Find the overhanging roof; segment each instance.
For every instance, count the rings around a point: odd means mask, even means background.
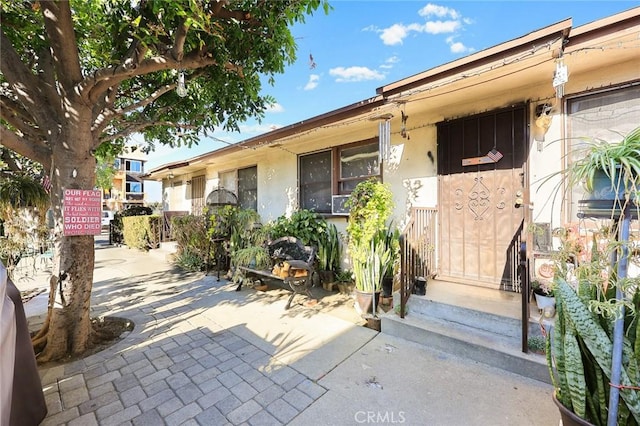
[[[231,145],[185,160],[165,164],[148,171],[144,178],[150,180],[161,180],[169,175],[174,170],[179,169],[184,173],[193,171],[195,166],[202,169],[202,163],[212,158],[237,152],[244,149],[267,145],[285,138],[317,128],[374,112],[385,103],[381,96],[376,96],[341,108],[277,129],[267,133],[250,138],[238,143]]]
[[[605,42],[624,42],[638,32],[640,24],[640,6],[621,13],[572,29],[572,20],[569,18],[514,39],[378,88],[375,96],[341,108],[246,140],[184,161],[169,163],[151,170],[143,177],[154,180],[161,180],[174,170],[187,173],[203,169],[204,165],[215,158],[234,154],[244,149],[272,145],[276,142],[283,145],[291,143],[295,136],[330,125],[357,118],[390,115],[392,108],[411,103],[412,112],[428,112],[437,119],[451,118],[460,113],[470,113],[466,104],[467,99],[484,99],[501,93],[512,93],[522,102],[522,87],[547,87],[552,90],[551,83],[556,61],[563,51],[565,55],[573,50],[585,49],[596,40],[598,44]],[[585,71],[595,66],[604,66],[612,60],[605,54],[594,54],[588,61],[577,64]],[[631,60],[638,53],[633,48],[625,52],[619,52],[616,57],[620,61]],[[580,72],[579,68],[570,68],[570,72]],[[353,128],[359,124],[349,124]]]

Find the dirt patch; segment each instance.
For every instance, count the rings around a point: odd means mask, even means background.
[[[48,368],[57,365],[65,364],[76,360],[85,358],[89,356],[102,351],[110,347],[125,338],[128,333],[134,329],[134,323],[127,319],[116,317],[91,318],[92,332],[88,349],[83,353],[68,357],[62,360],[58,361],[43,363],[38,363],[39,367]]]

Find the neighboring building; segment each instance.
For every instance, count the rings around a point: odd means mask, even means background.
[[[113,178],[112,188],[103,194],[103,208],[107,210],[118,211],[133,206],[141,206],[145,205],[145,200],[144,183],[142,176],[145,171],[144,166],[147,160],[147,155],[140,149],[136,146],[127,146],[115,161],[114,167],[116,172]]]
[[[636,8],[573,29],[571,18],[479,52],[379,88],[374,97],[185,161],[166,164],[151,170],[145,178],[163,182],[163,210],[200,212],[208,194],[220,186],[235,192],[242,206],[256,209],[265,223],[300,208],[316,210],[343,231],[347,221],[341,203],[359,181],[375,175],[393,187],[396,222],[404,226],[421,218],[438,216],[421,229],[435,249],[435,262],[430,270],[438,279],[499,290],[520,291],[517,269],[519,242],[527,238],[527,228],[534,222],[547,231],[577,220],[577,195],[556,189],[557,178],[541,186],[543,178],[564,169],[583,136],[616,141],[640,123],[640,8]],[[550,234],[538,238],[541,247]],[[531,256],[535,245],[528,245]]]

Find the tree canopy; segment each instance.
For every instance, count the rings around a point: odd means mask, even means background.
[[[129,136],[142,133],[150,148],[159,143],[175,147],[197,143],[200,137],[221,128],[228,130],[238,129],[238,124],[249,117],[260,119],[273,99],[261,94],[261,80],[270,82],[296,58],[296,43],[289,28],[322,7],[328,12],[328,0],[0,0],[0,143],[9,150],[42,164],[51,181],[51,200],[56,241],[50,297],[55,300],[42,329],[34,338],[34,346],[41,360],[55,360],[87,350],[91,334],[89,311],[94,264],[94,235],[68,235],[63,231],[75,225],[64,223],[63,192],[68,189],[93,189],[96,184],[96,158],[106,158],[108,153],[117,153]],[[186,94],[175,91],[182,77],[186,85]]]
[[[105,142],[122,142],[130,135],[141,132],[149,144],[161,143],[175,146],[197,144],[200,131],[207,133],[221,127],[227,130],[238,130],[238,123],[250,117],[261,119],[267,106],[275,100],[261,94],[261,76],[270,81],[295,59],[295,41],[288,27],[301,21],[322,4],[328,10],[328,4],[320,0],[239,1],[229,0],[109,0],[31,1],[2,0],[0,52],[1,71],[0,106],[2,123],[0,137],[3,145],[48,167],[51,141],[50,132],[55,131],[75,112],[69,106],[78,103],[91,107],[91,131],[93,138],[90,149],[95,151]],[[180,97],[175,91],[180,71],[185,75],[188,96]]]

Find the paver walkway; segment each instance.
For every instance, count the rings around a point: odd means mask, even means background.
[[[283,425],[341,425],[369,423],[437,424],[556,425],[559,417],[551,399],[548,385],[439,352],[365,328],[348,319],[353,308],[337,297],[329,298],[310,308],[303,306],[303,297],[288,311],[283,310],[288,294],[283,290],[260,292],[248,289],[236,293],[235,286],[215,277],[180,272],[160,257],[120,247],[97,246],[95,280],[92,302],[93,315],[109,315],[133,320],[136,328],[114,346],[84,359],[40,370],[49,411],[43,425]],[[539,418],[534,409],[542,411]]]

